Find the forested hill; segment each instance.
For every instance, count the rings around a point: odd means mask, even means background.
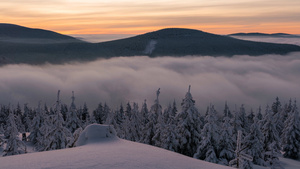
[[[33,64],[54,63],[59,64],[72,61],[91,61],[100,58],[107,58],[119,56],[135,56],[146,55],[151,57],[164,56],[175,56],[177,57],[191,55],[202,56],[206,55],[211,56],[220,56],[247,55],[256,56],[266,54],[286,54],[290,52],[300,51],[300,46],[287,44],[278,44],[248,41],[236,39],[231,37],[212,34],[197,30],[176,28],[172,28],[164,29],[129,38],[106,42],[98,43],[87,43],[65,35],[58,34],[54,32],[37,29],[32,29],[14,25],[4,24],[0,24],[0,61],[2,64],[9,63],[24,63]]]
[[[73,37],[57,33],[52,31],[40,29],[34,29],[12,24],[0,23],[0,41],[18,42],[21,43],[44,43],[65,42],[83,42]]]
[[[168,28],[148,33],[130,38],[124,39],[108,42],[100,43],[104,45],[109,48],[113,48],[118,46],[118,49],[121,49],[119,56],[123,50],[126,54],[126,51],[131,51],[133,55],[137,53],[146,54],[150,56],[175,56],[198,55],[221,56],[246,55],[256,56],[266,54],[285,54],[292,51],[299,51],[300,47],[295,45],[291,45],[279,44],[256,42],[241,40],[225,36],[208,33],[202,31],[190,29],[174,28]]]

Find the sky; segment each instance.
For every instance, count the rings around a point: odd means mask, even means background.
[[[295,34],[300,34],[300,1],[298,0],[197,0],[153,0],[149,1],[141,0],[44,0],[0,0],[0,22],[16,24],[29,27],[46,29],[65,34],[139,34],[164,28],[171,27],[180,27],[196,29],[218,34],[226,34],[240,32],[255,32],[274,33],[281,32]]]

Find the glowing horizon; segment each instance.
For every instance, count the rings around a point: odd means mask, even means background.
[[[154,0],[150,1],[120,0],[112,0],[108,1],[102,0],[88,0],[84,1],[78,0],[46,0],[48,1],[32,0],[25,1],[19,0],[12,0],[8,1],[0,0],[0,18],[2,23],[10,23],[33,28],[38,28],[50,30],[64,34],[139,34],[172,27],[197,29],[207,32],[219,34],[226,34],[242,32],[283,33],[300,34],[300,12],[298,9],[300,5],[300,1],[290,0],[283,1],[279,0],[242,0],[238,1],[228,0],[216,0],[212,1],[198,0],[187,0],[183,2],[176,0]]]

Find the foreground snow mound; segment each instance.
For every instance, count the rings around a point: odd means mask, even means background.
[[[76,146],[80,146],[88,144],[101,142],[105,142],[118,139],[117,135],[116,137],[116,132],[114,128],[112,126],[106,125],[95,124],[91,124],[86,127],[80,135],[77,142],[76,141]]]
[[[83,146],[72,148],[34,153],[4,157],[0,157],[0,168],[3,169],[73,169],[234,169],[229,167],[219,165],[199,160],[159,148],[148,145],[128,141],[120,139],[116,139],[118,140],[102,142],[99,144],[90,144]]]

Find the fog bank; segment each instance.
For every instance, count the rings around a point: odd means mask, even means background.
[[[300,94],[300,53],[293,53],[287,56],[273,55],[267,55],[258,57],[242,56],[236,56],[232,58],[218,57],[191,57],[174,58],[170,57],[150,58],[145,56],[133,57],[121,57],[81,64],[77,63],[61,65],[45,65],[41,66],[21,65],[8,65],[0,68],[0,104],[6,104],[10,103],[15,105],[19,102],[20,104],[29,103],[30,106],[36,106],[39,101],[45,102],[50,106],[55,102],[57,90],[60,89],[63,102],[69,105],[71,101],[71,92],[75,90],[76,104],[79,108],[85,101],[91,110],[95,108],[99,102],[105,102],[113,108],[118,107],[121,103],[134,102],[138,102],[140,106],[145,98],[149,107],[154,103],[156,89],[161,88],[160,102],[164,107],[175,99],[177,103],[178,107],[188,89],[188,85],[192,85],[191,92],[196,102],[196,106],[203,112],[210,103],[215,104],[218,110],[222,112],[225,101],[227,101],[231,109],[244,103],[247,108],[252,108],[256,109],[259,105],[265,106],[272,103],[277,95],[283,103],[292,98],[299,98]]]

